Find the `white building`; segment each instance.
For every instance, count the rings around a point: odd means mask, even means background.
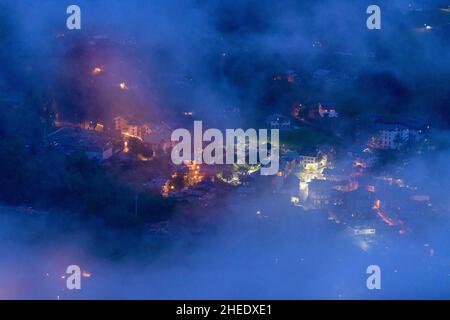
[[[378,135],[376,139],[376,146],[381,149],[397,149],[399,148],[411,139],[412,135],[416,135],[416,131],[405,126],[401,124],[395,123],[390,124],[388,123],[377,123]]]
[[[266,124],[272,129],[288,130],[292,129],[291,119],[287,117],[280,114],[274,114],[266,118]]]
[[[300,163],[303,164],[311,164],[316,163],[318,162],[318,158],[317,156],[305,155],[300,155],[298,158]]]

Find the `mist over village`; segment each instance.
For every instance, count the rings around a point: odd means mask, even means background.
[[[450,284],[450,1],[420,0],[337,1],[245,0],[239,2],[210,0],[50,1],[1,1],[0,10],[0,299],[449,299]],[[81,8],[81,25],[71,31],[66,27],[67,7],[74,4]],[[366,8],[375,3],[381,10],[380,28],[368,29]],[[382,273],[381,289],[367,287],[368,267],[378,265]],[[80,266],[81,290],[67,288],[68,266]]]

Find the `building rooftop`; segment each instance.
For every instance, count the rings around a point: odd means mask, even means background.
[[[108,136],[101,132],[92,131],[88,130],[84,130],[77,128],[73,128],[63,127],[48,135],[47,138],[48,143],[57,148],[61,148],[65,150],[83,149],[86,150],[96,150],[103,149],[111,145],[111,142]]]
[[[319,105],[323,108],[336,108],[336,103],[332,102],[320,102]]]

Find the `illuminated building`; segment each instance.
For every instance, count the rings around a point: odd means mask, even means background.
[[[327,167],[328,163],[328,159],[327,155],[316,152],[310,153],[305,153],[293,160],[286,162],[285,171],[284,173],[286,177],[292,174],[297,177],[298,181],[298,189],[299,193],[298,195],[301,201],[306,201],[308,197],[309,189],[309,183],[314,180],[326,180],[323,172]]]
[[[334,185],[333,181],[323,180],[315,180],[317,179],[311,181],[308,185],[308,197],[307,202],[312,208],[319,209],[327,208],[331,206],[342,205],[343,201],[342,193],[333,189]]]
[[[145,137],[149,135],[152,131],[147,123],[140,121],[133,120],[129,120],[126,118],[119,116],[113,119],[114,130],[121,132],[125,136],[135,137],[141,140]]]

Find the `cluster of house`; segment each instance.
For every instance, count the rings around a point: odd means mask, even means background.
[[[167,124],[163,123],[151,129],[149,124],[143,121],[134,120],[124,117],[118,116],[113,119],[112,127],[110,128],[99,122],[93,121],[85,121],[77,125],[65,125],[61,126],[55,131],[47,135],[46,141],[49,146],[58,150],[67,155],[76,152],[84,152],[87,157],[101,161],[106,160],[123,151],[128,152],[128,139],[133,138],[139,140],[142,144],[155,152],[158,151],[167,152],[172,145],[170,139],[171,129]]]
[[[390,123],[377,120],[375,123],[376,135],[372,138],[370,142],[370,146],[375,149],[390,149],[392,150],[400,148],[406,144],[411,143],[418,142],[426,138],[425,134],[429,128],[429,126],[406,123],[392,122]]]
[[[329,166],[332,161],[333,156],[331,151],[329,155],[317,149],[313,148],[302,150],[302,152],[288,151],[283,154],[280,160],[280,169],[279,173],[275,178],[275,187],[274,192],[283,194],[289,194],[293,203],[297,205],[300,203],[304,206],[320,207],[320,204],[315,202],[324,202],[329,200],[328,196],[324,199],[317,191],[316,186],[329,183],[323,173],[325,169]],[[322,188],[328,192],[332,188]]]
[[[370,139],[369,145],[372,149],[391,150],[400,149],[403,145],[419,142],[426,139],[426,133],[429,129],[429,126],[425,125],[419,121],[411,120],[400,122],[388,122],[377,119],[373,121],[374,134]],[[330,124],[332,119],[339,118],[336,103],[332,102],[322,102],[313,108],[307,108],[300,104],[294,105],[291,116],[288,116],[276,113],[267,117],[265,122],[267,126],[272,129],[277,129],[285,131],[299,129],[294,119],[302,122],[308,120],[310,124],[313,123],[320,125],[320,120],[326,121],[322,124]]]
[[[146,136],[150,135],[152,131],[150,128],[149,124],[144,121],[140,120],[140,121],[133,119],[133,120],[120,116],[118,116],[113,119],[113,125],[115,130],[126,136],[133,137],[143,140]]]
[[[275,192],[289,195],[293,204],[309,209],[328,209],[339,210],[339,208],[353,208],[357,211],[362,212],[361,208],[370,208],[374,198],[374,194],[379,188],[375,178],[362,173],[367,169],[376,165],[379,157],[369,149],[361,150],[361,146],[356,145],[347,150],[347,156],[354,161],[336,166],[332,149],[322,152],[316,149],[304,150],[300,152],[288,151],[282,153],[280,161],[280,174],[275,179]],[[426,138],[426,133],[428,126],[419,125],[415,122],[389,123],[376,120],[374,124],[375,136],[372,148],[385,149],[397,149],[406,143],[411,142],[415,143]]]
[[[143,144],[155,150],[159,150],[166,152],[174,145],[170,139],[172,129],[167,123],[161,122],[159,126],[154,126],[152,130],[147,122],[135,120],[131,120],[124,117],[119,116],[114,118],[114,129],[119,132],[126,137],[131,137],[139,139]]]
[[[276,113],[271,115],[267,117],[265,122],[267,126],[272,129],[287,130],[292,130],[297,128],[293,122],[293,118],[302,121],[306,118],[311,120],[316,119],[336,119],[339,115],[336,109],[336,103],[332,102],[321,102],[315,107],[306,109],[302,104],[296,104],[293,108],[291,116],[287,116],[280,114]]]
[[[335,209],[347,204],[348,192],[357,192],[359,187],[358,182],[352,178],[353,170],[353,166],[336,168],[334,165],[334,157],[333,152],[325,152],[311,149],[300,153],[291,151],[285,154],[282,158],[280,173],[276,178],[275,192],[289,195],[292,204],[308,209]],[[366,207],[370,207],[367,203]]]

